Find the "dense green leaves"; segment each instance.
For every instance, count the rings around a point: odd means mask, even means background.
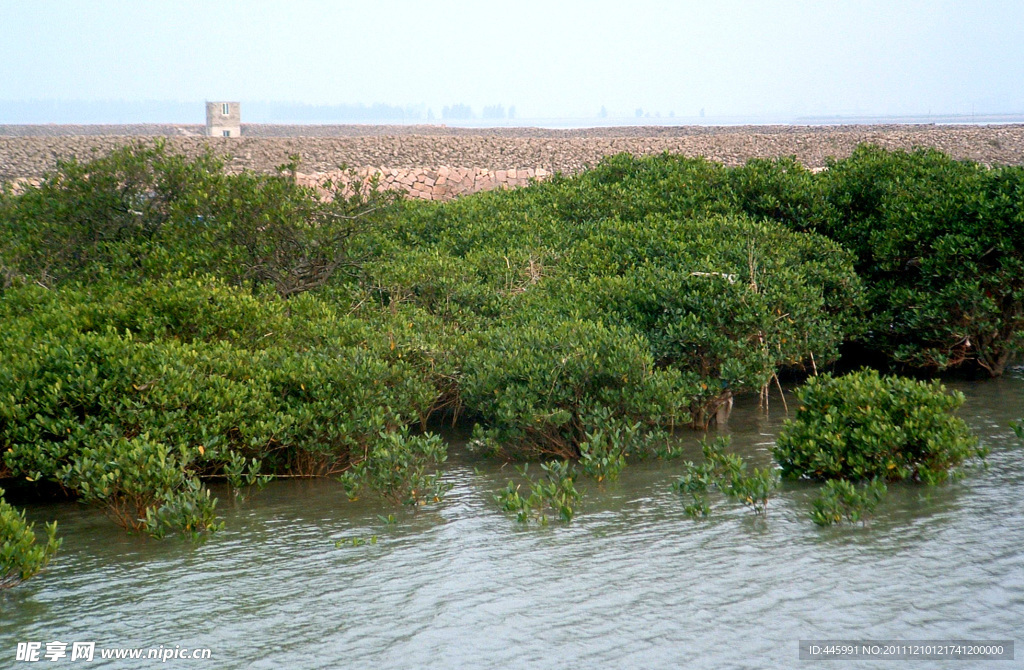
[[[128,526],[160,535],[175,528],[190,533],[218,526],[204,481],[214,476],[245,487],[271,475],[340,475],[352,496],[370,488],[391,501],[430,502],[445,492],[435,470],[445,457],[444,444],[426,431],[433,419],[474,423],[473,447],[505,456],[576,459],[581,472],[599,481],[615,478],[629,459],[664,451],[665,429],[684,423],[704,427],[734,395],[762,389],[782,371],[799,373],[830,365],[851,338],[900,362],[942,369],[970,362],[998,375],[1024,345],[1024,170],[953,161],[937,152],[902,153],[864,147],[816,175],[789,159],[752,161],[740,169],[678,156],[612,156],[592,170],[519,189],[482,193],[443,204],[405,202],[375,189],[302,189],[287,175],[227,174],[216,158],[172,156],[159,144],[130,146],[93,161],[63,163],[37,187],[0,193],[0,474],[56,481]],[[824,477],[940,480],[948,468],[977,453],[975,444],[947,414],[957,403],[903,382],[862,377],[848,389],[813,381],[778,453],[788,474]],[[746,473],[740,462],[715,451],[692,482],[716,486],[759,509],[773,485],[770,472]],[[575,473],[550,464],[547,480],[519,499],[510,488],[505,507],[530,517],[547,504],[572,517]],[[842,516],[852,494],[836,489],[821,515]]]
[[[475,437],[476,446],[492,453],[517,453],[531,456],[552,455],[564,458],[579,458],[581,442],[595,443],[591,433],[602,425],[594,413],[603,411],[620,420],[653,422],[669,421],[681,402],[676,389],[678,373],[657,369],[642,339],[630,331],[583,320],[558,320],[513,325],[489,332],[486,345],[467,358],[462,390],[464,404],[479,421]]]
[[[864,145],[846,159],[834,162],[822,176],[824,197],[833,213],[819,229],[857,254],[857,270],[868,286],[870,309],[865,345],[906,364],[940,370],[967,364],[978,366],[997,377],[1024,348],[1024,167],[985,168],[973,162],[956,161],[935,150],[889,152]]]
[[[434,403],[435,391],[413,366],[391,356],[393,350],[362,323],[346,317],[310,295],[285,302],[271,295],[259,299],[207,277],[119,289],[108,283],[95,292],[69,288],[55,294],[30,287],[8,290],[0,299],[5,328],[0,337],[0,440],[5,468],[13,475],[58,481],[87,500],[102,504],[121,525],[154,532],[174,519],[186,533],[214,526],[213,504],[196,477],[214,475],[238,478],[239,459],[248,460],[248,480],[258,475],[253,458],[270,472],[305,476],[342,471],[402,427],[423,417]],[[439,446],[427,454],[410,451],[411,468],[424,458],[439,461]]]
[[[406,504],[424,504],[428,502],[438,502],[452,485],[441,481],[439,473],[427,471],[447,459],[447,448],[438,435],[409,436],[407,429],[400,432],[382,432],[377,440],[366,446],[363,456],[354,456],[354,462],[341,479],[350,498],[356,498],[365,487],[375,490],[393,502],[402,502]]]
[[[285,175],[226,174],[220,161],[208,153],[194,160],[167,153],[164,143],[128,145],[87,163],[65,161],[37,187],[29,187],[20,196],[0,199],[0,266],[6,286],[20,277],[51,286],[70,280],[96,281],[111,277],[123,279],[154,278],[176,273],[212,273],[235,285],[270,287],[285,296],[324,286],[358,261],[349,252],[347,241],[356,231],[381,225],[393,211],[396,195],[369,188],[351,190],[339,187],[325,191],[301,187]]]
[[[963,403],[963,394],[948,391],[938,382],[928,383],[900,377],[880,376],[877,372],[866,370],[840,377],[828,375],[812,378],[796,392],[800,405],[794,419],[787,421],[780,433],[773,453],[785,476],[824,480],[839,479],[862,481],[877,478],[884,481],[914,480],[932,484],[944,481],[952,470],[968,459],[985,455],[965,423],[952,413]]]
[[[117,523],[128,529],[143,530],[158,536],[169,530],[180,530],[186,533],[197,533],[218,528],[215,516],[215,501],[201,484],[187,473],[186,465],[191,459],[186,447],[175,452],[167,443],[153,441],[148,434],[144,433],[129,439],[122,436],[105,435],[105,439],[91,440],[74,453],[57,473],[58,479],[71,489],[79,492],[83,501],[102,504]]]
[[[479,421],[478,442],[501,452],[577,457],[589,427],[584,418],[591,409],[606,408],[625,423],[707,425],[718,407],[738,393],[760,389],[782,368],[812,368],[835,360],[844,337],[857,330],[862,288],[852,269],[852,257],[835,243],[817,235],[796,233],[775,222],[750,220],[734,200],[729,171],[717,164],[669,155],[639,159],[624,155],[610,158],[594,169],[571,178],[560,177],[526,189],[486,193],[437,206],[408,208],[391,232],[358,240],[383,257],[366,265],[372,289],[381,303],[426,309],[450,329],[471,335],[458,341],[464,356],[446,356],[452,365],[461,365],[461,407]]]
[[[220,173],[221,164],[207,154],[192,162],[183,156],[169,155],[160,141],[153,145],[127,147],[85,163],[73,160],[59,163],[56,171],[46,177],[38,187],[30,187],[17,197],[5,198],[0,204],[0,263],[10,272],[48,285],[74,278],[96,279],[111,271],[121,275],[141,273],[149,254],[159,250],[167,228],[196,215],[198,196]]]
[[[926,382],[895,376],[880,376],[876,371],[865,370],[840,377],[828,375],[812,378],[796,391],[800,405],[794,419],[785,422],[772,453],[781,467],[783,476],[821,480],[826,482],[813,504],[811,517],[818,525],[829,526],[846,520],[852,522],[867,520],[886,493],[886,482],[911,481],[934,485],[947,480],[967,459],[984,458],[986,452],[964,422],[953,414],[965,400],[960,392],[948,392],[938,381]]]

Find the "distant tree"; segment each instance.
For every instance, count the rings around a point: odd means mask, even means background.
[[[645,111],[641,108],[637,108],[635,111],[635,115],[638,119],[639,118],[643,117]]]
[[[516,109],[514,105],[510,105],[509,109],[508,110],[508,118],[510,119],[514,119],[516,114]]]
[[[599,117],[602,118],[607,118],[608,116],[608,112],[607,108],[603,105],[602,106],[599,113]]]
[[[497,105],[485,106],[482,112],[482,117],[486,119],[502,119],[506,117],[505,108],[500,104]]]

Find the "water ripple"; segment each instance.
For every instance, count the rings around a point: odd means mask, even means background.
[[[987,470],[971,471],[963,481],[933,489],[896,485],[868,526],[819,530],[806,518],[812,488],[788,483],[763,520],[723,501],[710,519],[692,521],[669,486],[680,468],[674,463],[644,463],[628,469],[620,482],[593,489],[572,525],[525,529],[500,513],[492,498],[509,476],[496,466],[479,472],[457,463],[448,476],[456,485],[441,508],[396,512],[397,524],[383,525],[372,502],[348,503],[336,482],[281,482],[243,505],[223,504],[228,527],[201,545],[126,536],[89,508],[71,505],[32,509],[33,519],[59,518],[66,545],[49,572],[0,597],[0,655],[12,653],[17,641],[95,641],[100,646],[181,646],[211,648],[216,668],[319,668],[782,667],[796,665],[798,640],[810,638],[1014,638],[1024,616],[1024,467],[1006,425],[1021,410],[1024,382],[1018,379],[967,387],[972,425],[994,449]],[[763,463],[781,415],[767,421],[740,407],[731,425],[734,446]],[[348,540],[376,535],[379,541],[355,546]],[[198,667],[183,661],[167,667]]]

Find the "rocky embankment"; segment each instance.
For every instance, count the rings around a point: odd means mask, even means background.
[[[306,174],[327,173],[341,166],[402,170],[469,168],[487,171],[516,171],[575,172],[611,154],[626,152],[638,155],[668,152],[704,157],[734,166],[754,157],[794,156],[808,167],[823,167],[828,157],[844,157],[860,143],[874,143],[887,148],[935,147],[957,158],[974,160],[986,164],[1024,164],[1024,124],[980,126],[907,125],[676,127],[626,127],[575,129],[504,128],[482,129],[435,126],[287,126],[244,125],[241,138],[206,138],[199,125],[77,126],[0,126],[0,180],[35,178],[54,168],[58,160],[72,158],[87,160],[126,143],[164,138],[171,150],[194,156],[208,149],[226,157],[230,170],[272,171],[295,155],[300,156],[299,171]]]

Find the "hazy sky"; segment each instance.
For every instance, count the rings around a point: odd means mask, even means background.
[[[516,105],[519,117],[594,116],[603,104],[612,116],[631,116],[637,107],[664,115],[694,116],[704,107],[709,116],[752,114],[902,114],[1024,112],[1024,0],[604,0],[346,1],[0,0],[0,106],[3,100],[262,100],[341,104],[423,104],[439,113],[444,104]]]

